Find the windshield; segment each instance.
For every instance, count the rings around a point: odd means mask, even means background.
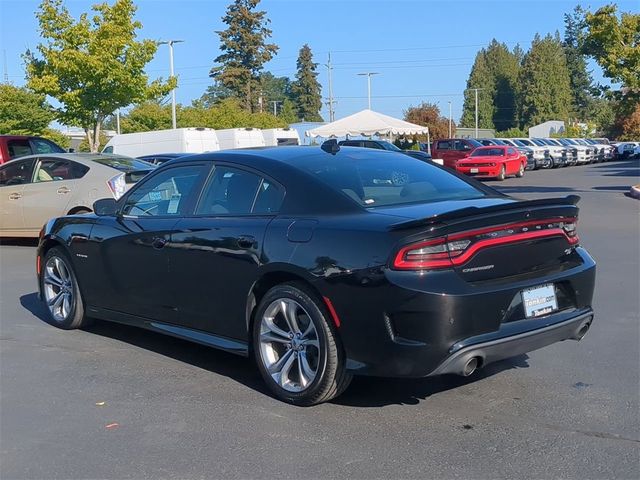
[[[418,160],[405,155],[374,155],[355,159],[341,158],[330,160],[323,156],[320,160],[304,163],[302,167],[325,184],[349,197],[360,205],[367,208],[406,204],[427,203],[451,200],[463,200],[480,198],[486,196],[484,192],[445,170],[429,163]]]
[[[580,145],[588,145],[590,144],[585,141],[581,139],[576,139],[573,141]]]
[[[515,139],[510,140],[515,143],[517,146],[521,146],[525,147],[526,146],[530,146],[522,141]]]
[[[535,144],[539,146],[544,146],[546,145],[545,142],[539,139],[532,139],[531,141]]]
[[[384,149],[392,151],[402,151],[402,150],[393,144],[389,142],[385,141],[378,141],[379,144],[384,147]]]
[[[466,141],[474,147],[472,148],[475,148],[483,146],[480,142],[474,139],[468,138],[467,137]]]
[[[125,172],[152,170],[157,167],[150,163],[137,159],[121,156],[104,155],[104,156],[93,158],[92,160],[96,162],[116,169]]]
[[[562,146],[562,145],[558,140],[552,139],[547,139],[545,140],[549,143],[548,144],[556,146]]]
[[[517,139],[516,142],[521,142],[522,145],[527,146],[537,146],[531,140],[527,139]]]
[[[490,156],[504,156],[505,149],[501,148],[479,148],[475,150],[471,153],[472,158],[473,157]]]

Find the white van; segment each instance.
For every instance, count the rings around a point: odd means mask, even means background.
[[[261,130],[252,128],[234,128],[232,129],[228,129],[216,130],[216,132],[219,144],[221,150],[257,147],[265,147],[265,140],[262,134]]]
[[[300,145],[300,139],[297,130],[288,128],[275,128],[271,129],[264,129],[262,132],[266,146],[275,146]]]
[[[133,157],[165,153],[200,153],[220,150],[216,130],[208,128],[180,128],[174,129],[143,132],[116,135],[110,139],[101,152],[125,155]]]

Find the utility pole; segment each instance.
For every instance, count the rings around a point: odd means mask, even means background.
[[[3,58],[4,78],[4,83],[7,84],[9,83],[8,70],[7,66],[7,62],[6,49],[3,49]]]
[[[176,43],[183,43],[183,40],[169,40],[157,42],[158,45],[168,45],[170,54],[170,76],[173,77],[174,75],[174,66],[173,45]],[[177,125],[176,118],[176,103],[175,88],[171,90],[172,100],[172,128],[176,129]]]
[[[356,75],[363,76],[367,76],[368,84],[368,109],[371,109],[371,76],[379,74],[378,72],[365,72],[363,73],[359,73]]]
[[[277,116],[277,104],[279,103],[283,103],[280,101],[271,101],[271,102],[273,105],[273,115],[276,116]]]
[[[452,138],[452,102],[450,101],[448,102],[449,110],[449,138]]]
[[[475,92],[475,138],[478,138],[478,91],[480,91],[485,90],[482,88],[475,88],[471,89]]]
[[[324,65],[327,67],[328,71],[329,93],[329,98],[327,103],[329,111],[329,118],[330,122],[334,122],[334,104],[335,102],[333,98],[332,79],[332,70],[333,68],[331,62],[331,54],[329,51],[328,56],[328,63]]]
[[[116,132],[119,136],[121,134],[120,121],[120,109],[117,109],[116,112]]]

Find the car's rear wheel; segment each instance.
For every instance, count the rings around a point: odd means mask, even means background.
[[[497,178],[500,182],[501,181],[505,180],[506,176],[506,169],[504,163],[501,167],[500,173]]]
[[[78,285],[75,273],[67,254],[59,247],[54,247],[47,252],[44,259],[44,265],[41,277],[41,292],[53,324],[64,329],[73,329],[85,326],[89,323],[89,319],[85,317],[84,304]]]
[[[524,176],[525,171],[525,167],[524,163],[521,163],[518,172],[516,173],[516,177],[521,178]]]
[[[325,307],[315,295],[301,284],[295,282],[276,286],[267,292],[256,311],[253,326],[253,346],[258,367],[263,378],[271,391],[280,399],[296,405],[309,406],[328,401],[341,393],[349,384],[351,376],[346,370],[343,350],[335,328]]]

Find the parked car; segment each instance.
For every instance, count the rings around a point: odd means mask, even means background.
[[[183,156],[191,155],[194,153],[158,153],[160,154],[146,155],[136,157],[140,160],[156,165],[160,165],[166,162]]]
[[[596,150],[598,161],[603,162],[612,160],[614,155],[614,148],[607,143],[603,143],[599,140],[595,139],[584,139],[588,144],[593,146]]]
[[[577,151],[577,164],[587,164],[591,162],[593,157],[593,149],[588,146],[579,143],[572,139],[566,138],[558,138],[557,140],[561,143],[566,146],[575,148]]]
[[[567,339],[582,339],[593,321],[594,261],[580,245],[576,230],[579,196],[520,201],[432,162],[420,162],[400,153],[338,146],[335,140],[319,147],[294,147],[228,151],[180,158],[159,167],[117,201],[113,197],[95,202],[95,214],[50,220],[41,234],[36,261],[40,293],[52,322],[64,329],[83,327],[93,318],[127,323],[246,356],[253,355],[264,381],[277,398],[298,405],[311,405],[330,400],[347,388],[352,375],[420,377],[448,374],[469,375],[480,366]],[[395,171],[401,171],[409,181],[399,187],[370,181]]]
[[[403,150],[392,143],[387,141],[366,139],[367,140],[343,140],[338,142],[338,146],[360,147],[399,152],[403,153],[417,159],[424,161],[429,161],[433,158],[427,153],[420,150]]]
[[[526,166],[526,158],[515,147],[509,146],[485,146],[476,148],[469,157],[457,161],[456,170],[466,175],[487,178],[495,178],[501,181],[510,175],[523,178]]]
[[[572,138],[567,140],[574,141],[577,145],[583,146],[587,148],[586,152],[589,159],[589,163],[598,163],[599,161],[598,153],[598,149],[589,143],[585,139],[579,138]]]
[[[474,139],[444,139],[435,141],[431,149],[431,154],[434,159],[442,159],[444,166],[445,166],[455,170],[457,161],[469,156],[471,152],[482,145],[481,143]]]
[[[537,168],[552,168],[553,164],[549,148],[546,146],[542,146],[537,144],[528,138],[515,138],[511,140],[517,143],[532,148],[534,153],[534,158]]]
[[[40,230],[46,221],[53,217],[91,212],[94,201],[100,198],[110,196],[115,199],[119,198],[130,186],[152,170],[154,166],[148,163],[126,157],[96,154],[78,154],[61,153],[57,154],[35,155],[18,158],[0,166],[0,237],[37,237]]]
[[[518,144],[511,139],[482,139],[485,141],[480,141],[485,145],[501,145],[512,146],[516,148],[521,154],[525,155],[526,159],[526,170],[536,170],[536,162],[534,158],[534,153],[533,149],[522,144]]]
[[[29,155],[36,154],[65,153],[64,149],[50,140],[35,136],[11,135],[0,135],[0,165],[16,158]]]
[[[531,138],[530,140],[534,143],[541,147],[548,149],[551,163],[550,168],[554,168],[565,167],[569,165],[569,150],[565,147],[561,145],[557,145],[546,139],[540,138]]]
[[[574,146],[568,145],[564,145],[556,138],[543,138],[549,144],[554,145],[558,147],[564,148],[566,151],[567,166],[575,166],[578,162],[578,149]]]

